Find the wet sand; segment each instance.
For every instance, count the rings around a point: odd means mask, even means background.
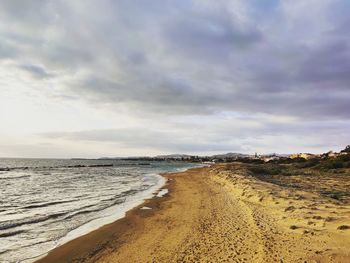
[[[229,169],[224,165],[217,165],[211,168],[197,168],[181,173],[165,175],[168,180],[166,187],[170,192],[163,197],[155,197],[127,213],[126,217],[59,247],[37,262],[99,262],[103,263],[118,262],[350,262],[350,230],[343,226],[350,226],[350,206],[336,204],[315,194],[302,192],[291,189],[285,189],[277,185],[262,181],[247,175],[242,167],[238,165]],[[151,209],[141,209],[143,206]]]

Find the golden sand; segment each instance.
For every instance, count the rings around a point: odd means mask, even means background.
[[[199,168],[180,173],[165,175],[168,179],[169,194],[164,197],[147,200],[144,204],[128,212],[126,217],[66,244],[54,250],[38,262],[98,262],[102,263],[125,262],[350,262],[350,230],[344,226],[350,226],[350,206],[337,204],[330,200],[313,193],[284,188],[270,183],[260,181],[248,175],[238,164],[235,170],[229,169],[224,165],[217,165],[210,168]],[[153,209],[139,209],[145,205]]]

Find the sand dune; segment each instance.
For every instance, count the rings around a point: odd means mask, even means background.
[[[259,228],[265,241],[265,250],[269,256],[265,258],[262,262],[275,262],[279,259],[285,262],[350,262],[350,231],[346,231],[346,226],[350,226],[350,206],[331,199],[324,198],[317,194],[279,186],[258,180],[250,176],[243,170],[239,170],[239,167],[235,167],[238,173],[235,173],[222,167],[217,167],[210,170],[213,180],[219,183],[228,191],[247,206],[252,211],[255,223]]]

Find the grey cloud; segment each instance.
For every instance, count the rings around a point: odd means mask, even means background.
[[[247,18],[248,22],[243,22],[223,8],[199,8],[192,4],[180,1],[175,3],[159,1],[146,6],[142,1],[138,3],[102,1],[97,9],[93,1],[71,3],[67,1],[57,1],[27,2],[28,7],[19,9],[19,1],[7,1],[2,4],[2,11],[10,21],[22,21],[21,32],[17,32],[17,39],[28,39],[10,48],[5,46],[2,53],[9,55],[13,53],[25,55],[35,64],[44,65],[48,72],[57,69],[69,74],[75,74],[81,71],[88,72],[85,78],[66,84],[65,96],[74,96],[78,94],[81,98],[108,104],[129,103],[145,112],[159,112],[161,108],[164,114],[184,114],[197,113],[212,114],[218,111],[259,112],[297,116],[301,118],[322,118],[335,117],[348,118],[350,110],[343,100],[349,96],[340,96],[349,84],[349,64],[350,58],[347,40],[331,31],[315,40],[320,44],[310,48],[298,39],[291,41],[293,36],[286,37],[282,34],[273,38],[268,35],[270,26],[271,32],[277,33],[283,30],[285,19],[280,20],[277,13],[275,22],[271,24],[266,16],[260,25],[252,16]],[[0,33],[8,40],[15,39],[3,27]],[[39,25],[43,34],[33,35],[31,30]],[[316,94],[319,89],[329,89],[322,94]],[[333,27],[342,27],[343,21]],[[35,16],[35,9],[39,9],[39,15]],[[220,2],[212,5],[220,7]],[[35,74],[40,72],[31,70]],[[119,71],[114,73],[113,68]]]
[[[2,7],[0,11],[3,16],[22,18],[18,22],[24,23],[28,22],[30,27],[33,23],[40,26],[44,19],[45,20],[51,19],[50,13],[48,8],[51,1],[45,0],[29,0],[24,2],[19,0],[5,0],[0,3]]]
[[[37,65],[33,65],[24,64],[17,66],[21,69],[28,72],[34,77],[40,79],[50,78],[54,76],[54,74],[48,72],[42,67]]]
[[[0,59],[7,59],[12,58],[16,56],[16,52],[9,44],[4,41],[1,41],[0,44]]]
[[[208,16],[204,16],[193,14],[189,14],[185,13],[177,19],[180,20],[164,28],[166,39],[170,47],[173,47],[173,51],[177,52],[182,52],[187,56],[195,57],[201,61],[204,58],[208,60],[223,62],[234,52],[243,52],[250,49],[252,45],[262,41],[262,34],[255,28],[240,28],[229,19],[229,15],[224,13]]]

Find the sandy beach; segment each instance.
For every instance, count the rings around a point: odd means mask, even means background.
[[[350,204],[340,203],[311,192],[288,188],[260,180],[252,176],[239,164],[223,164],[211,167],[191,169],[185,172],[164,175],[168,181],[165,187],[170,192],[162,197],[155,197],[128,212],[126,217],[72,241],[53,250],[45,257],[36,262],[40,263],[69,262],[226,262],[350,262]]]
[[[292,263],[350,263],[350,0],[268,0],[213,0],[143,1],[121,0],[0,0],[0,263]]]

